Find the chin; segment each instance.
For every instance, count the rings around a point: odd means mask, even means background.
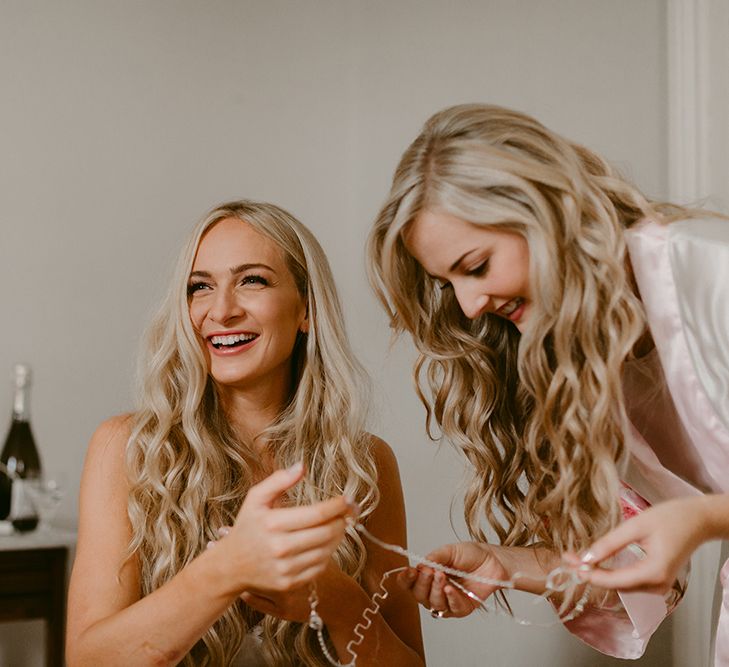
[[[209,374],[216,383],[220,385],[235,385],[242,382],[245,383],[248,378],[248,374],[238,370],[229,368],[221,369],[213,368],[209,370]]]
[[[522,315],[519,321],[514,323],[514,325],[521,334],[525,333],[528,328],[529,314],[525,308],[525,312]]]

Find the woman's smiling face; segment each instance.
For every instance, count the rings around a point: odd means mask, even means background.
[[[204,233],[197,250],[188,282],[188,298],[191,321],[203,344],[207,357],[209,373],[219,384],[242,389],[271,389],[288,391],[291,378],[291,359],[298,332],[308,330],[306,306],[278,245],[246,223],[236,218],[226,218],[216,223]]]
[[[452,289],[463,312],[470,320],[487,313],[494,313],[512,322],[523,333],[532,304],[529,282],[529,251],[526,239],[518,233],[481,226],[437,210],[425,210],[419,214],[405,232],[403,240],[408,251],[421,265],[428,274],[440,282],[443,289]]]

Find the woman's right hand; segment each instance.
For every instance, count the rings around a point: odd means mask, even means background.
[[[424,565],[420,565],[416,568],[409,568],[398,575],[398,583],[404,588],[411,591],[417,601],[438,617],[462,617],[468,615],[481,606],[480,602],[470,597],[448,580],[456,581],[482,601],[488,597],[500,587],[481,583],[468,579],[451,577]],[[499,547],[473,542],[467,542],[446,545],[428,554],[427,558],[434,562],[478,576],[501,581],[507,580],[509,576],[506,566],[498,557]]]
[[[277,502],[286,491],[300,481],[304,473],[303,464],[298,464],[288,469],[277,471],[250,489],[232,526],[225,537],[216,543],[215,552],[220,557],[224,571],[239,594],[251,587],[259,591],[287,591],[302,586],[314,579],[326,569],[330,558],[344,536],[347,516],[352,515],[352,504],[341,496],[307,506],[289,507],[277,507]]]

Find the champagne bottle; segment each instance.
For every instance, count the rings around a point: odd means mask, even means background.
[[[11,423],[0,458],[2,474],[0,478],[0,519],[9,518],[17,531],[31,531],[38,525],[38,513],[24,486],[26,482],[41,479],[41,464],[29,421],[29,393],[31,381],[30,367],[25,364],[16,364],[14,368],[14,397]]]

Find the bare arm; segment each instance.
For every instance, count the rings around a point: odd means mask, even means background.
[[[359,657],[358,664],[365,665],[395,664],[400,666],[424,664],[424,652],[418,608],[415,600],[396,584],[394,575],[384,582],[389,593],[372,625],[365,633],[365,640],[357,650]],[[380,589],[379,584],[384,572],[408,564],[405,558],[370,543],[365,539],[368,556],[362,587],[352,581],[346,595],[347,605],[338,605],[337,613],[331,613],[328,627],[341,659],[347,660],[351,657],[346,650],[346,644],[353,638],[352,631],[355,625],[362,620],[362,612],[369,604],[371,595]],[[380,502],[368,519],[366,527],[373,535],[388,543],[407,547],[406,517],[402,488],[396,459],[390,447],[383,440],[375,439],[374,446],[375,457],[378,469],[378,485],[380,493]]]
[[[72,667],[84,665],[176,665],[244,589],[257,585],[282,590],[302,585],[323,571],[330,555],[342,537],[348,507],[341,497],[307,508],[296,508],[298,513],[272,507],[277,496],[300,479],[302,471],[278,471],[249,492],[225,546],[204,552],[159,589],[142,598],[138,563],[123,561],[132,532],[127,513],[128,491],[125,472],[124,452],[129,433],[128,418],[115,418],[104,423],[91,439],[81,483],[78,545],[69,592],[67,646],[67,663]]]
[[[504,582],[513,580],[515,589],[539,595],[545,591],[545,579],[550,571],[559,565],[559,558],[549,551],[532,547],[506,547],[475,542],[463,542],[445,545],[429,553],[427,558],[440,564],[484,578]],[[469,598],[457,587],[453,585],[447,575],[423,564],[398,574],[398,583],[404,589],[411,592],[415,599],[428,609],[443,612],[443,616],[456,617],[466,616],[479,607],[479,603]],[[463,578],[459,583],[483,601],[500,587]]]
[[[352,657],[347,650],[347,644],[355,638],[354,627],[363,620],[362,612],[371,605],[371,596],[380,589],[380,581],[385,572],[407,564],[405,559],[370,543],[365,539],[367,557],[362,586],[331,562],[325,573],[316,581],[319,604],[317,610],[323,619],[341,662],[348,662]],[[389,594],[378,614],[372,617],[372,625],[365,631],[363,643],[355,648],[358,657],[357,664],[363,666],[397,665],[401,667],[424,665],[424,657],[418,609],[414,599],[397,586],[393,575],[385,583]],[[387,444],[375,438],[374,444],[380,494],[380,502],[367,521],[367,529],[384,542],[406,546],[405,512],[402,491],[395,457]],[[309,617],[308,586],[294,592],[277,595],[267,591],[247,592],[241,596],[246,603],[265,613],[289,620],[307,622]]]

